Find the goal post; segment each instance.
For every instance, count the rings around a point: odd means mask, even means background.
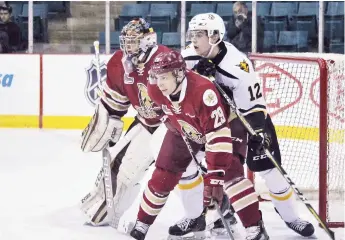
[[[282,163],[287,172],[298,188],[310,199],[318,200],[318,208],[320,217],[331,227],[344,227],[344,195],[345,181],[344,177],[345,163],[345,116],[344,112],[345,98],[344,55],[334,55],[323,58],[296,55],[292,56],[286,56],[274,54],[250,54],[250,58],[254,65],[258,79],[259,79],[269,112],[275,125],[282,154]],[[254,183],[256,189],[264,199],[268,190],[256,175],[248,171],[248,176]]]

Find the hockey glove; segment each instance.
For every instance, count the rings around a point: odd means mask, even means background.
[[[215,65],[212,61],[206,58],[203,58],[199,60],[199,62],[191,69],[202,75],[208,77],[212,76],[215,77],[216,70]]]
[[[258,155],[260,155],[264,150],[264,148],[269,148],[271,144],[271,139],[268,135],[268,134],[262,132],[258,132],[257,135],[253,135],[249,137],[248,145],[250,149],[256,153]]]
[[[204,207],[214,208],[214,202],[215,201],[220,205],[221,205],[223,196],[223,192],[224,178],[225,173],[224,170],[211,170],[213,171],[208,171],[208,172],[204,177]]]

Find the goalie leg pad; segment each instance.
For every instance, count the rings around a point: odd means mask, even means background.
[[[152,164],[154,160],[149,144],[152,134],[147,131],[140,123],[133,128],[140,128],[140,130],[136,136],[136,137],[132,139],[128,147],[125,155],[122,160],[122,162],[118,176],[118,180],[127,185],[131,185],[133,183],[139,182],[143,176],[148,167]]]
[[[299,218],[296,212],[296,203],[295,196],[291,187],[285,179],[277,169],[274,168],[266,171],[259,172],[259,174],[265,181],[265,183],[269,190],[272,201],[275,207],[285,222],[292,222]]]
[[[164,139],[165,135],[167,131],[167,126],[166,128],[165,124],[160,124],[160,125],[152,135],[152,137],[150,143],[151,150],[153,155],[154,159],[157,159],[159,153]]]
[[[138,145],[138,141],[132,141],[137,138],[141,140],[146,137],[150,138],[152,134],[146,134],[149,132],[138,122],[136,121],[131,124],[130,130],[126,134],[115,146],[110,149],[113,161],[112,164],[112,175],[113,193],[117,195],[116,192],[117,188],[121,188],[120,195],[131,196],[130,200],[135,199],[135,195],[139,193],[140,189],[140,185],[137,185],[133,175],[133,181],[128,193],[124,189],[122,182],[117,180],[117,179],[123,160],[127,154],[129,146],[133,152],[134,144]],[[94,226],[98,226],[108,224],[103,220],[106,220],[106,207],[103,178],[103,169],[101,169],[96,179],[94,189],[83,198],[80,203],[80,207],[82,211],[86,216],[87,222]],[[118,197],[118,206],[121,209],[126,209],[133,203],[126,199],[127,203],[122,205]],[[142,164],[142,157],[138,151],[136,162],[134,158],[132,161],[137,163]],[[141,149],[146,147],[148,149],[147,141],[143,141],[141,144]],[[140,181],[144,173],[138,173],[137,179]],[[122,178],[123,174],[120,174],[120,178]],[[118,212],[122,213],[122,210]]]
[[[104,188],[103,180],[102,178],[102,182],[103,183],[98,186],[97,186],[82,199],[79,204],[79,208],[81,209],[84,214],[86,222],[94,226],[100,226],[108,224],[104,221],[106,217],[106,203],[105,199]]]
[[[149,167],[154,161],[151,150],[149,144],[152,134],[147,131],[147,129],[140,124],[138,124],[133,128],[140,128],[140,130],[136,136],[136,137],[132,139],[128,147],[125,155],[122,159],[122,164],[121,164],[117,178],[117,185],[115,197],[114,196],[115,211],[117,215],[122,215],[131,205],[140,191],[140,186],[139,182],[141,181]]]

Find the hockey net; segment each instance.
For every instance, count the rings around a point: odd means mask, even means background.
[[[253,62],[260,81],[269,112],[275,125],[282,155],[282,163],[289,176],[303,194],[310,200],[315,200],[314,208],[319,210],[320,217],[331,227],[344,227],[344,197],[345,181],[344,177],[345,165],[345,116],[344,112],[345,98],[344,55],[326,59],[318,58],[287,56],[256,54],[249,56]],[[263,199],[269,199],[268,190],[258,175],[254,176],[250,171],[247,175],[254,180],[256,190]]]

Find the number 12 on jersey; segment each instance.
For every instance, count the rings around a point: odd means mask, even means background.
[[[222,109],[219,105],[218,108],[212,111],[211,116],[212,119],[214,119],[214,128],[218,128],[219,127],[226,122],[226,120]]]
[[[260,89],[260,85],[259,83],[255,83],[254,86],[254,91],[251,85],[250,87],[249,85],[248,90],[250,94],[250,101],[253,101],[262,97],[262,94]]]

